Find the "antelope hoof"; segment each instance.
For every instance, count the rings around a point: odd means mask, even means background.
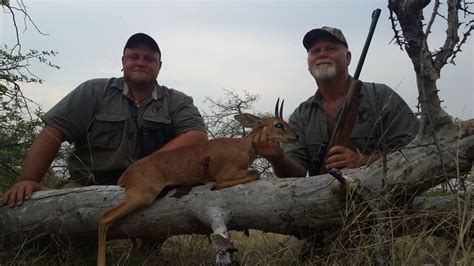
[[[354,192],[358,187],[359,186],[359,182],[356,180],[350,177],[346,177],[345,179],[345,183],[344,184],[337,180],[333,181],[331,184],[330,189],[333,194],[339,193],[339,192],[344,190],[350,193]]]
[[[214,234],[210,236],[210,237],[215,246],[216,250],[217,248],[218,253],[233,253],[238,251],[233,244],[228,238],[225,238],[218,234]]]

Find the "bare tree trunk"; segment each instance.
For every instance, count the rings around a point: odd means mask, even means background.
[[[432,54],[429,49],[427,39],[430,32],[430,25],[426,32],[423,31],[423,9],[431,2],[426,0],[389,0],[389,9],[395,13],[403,33],[403,38],[398,39],[399,44],[405,48],[413,64],[416,75],[419,94],[419,103],[421,108],[422,118],[422,127],[420,131],[421,134],[431,133],[449,121],[449,116],[441,107],[436,81],[440,78],[440,70],[446,63],[447,59],[451,54],[447,52],[447,48],[443,54],[440,53],[436,59],[438,63],[436,65]],[[450,17],[457,30],[457,13],[450,12]],[[457,38],[457,34],[452,34],[452,28],[450,37]],[[434,12],[439,10],[437,5]],[[447,1],[451,3],[456,1]],[[454,44],[458,41],[455,39]],[[453,49],[453,46],[448,47]]]
[[[329,174],[315,177],[279,179],[265,179],[225,189],[214,191],[209,191],[209,185],[196,187],[187,195],[181,198],[175,198],[167,195],[159,199],[151,206],[129,216],[114,224],[109,232],[109,238],[145,238],[164,239],[171,235],[194,233],[210,233],[216,209],[229,217],[227,228],[231,230],[254,229],[303,237],[313,231],[338,228],[344,223],[340,212],[351,206],[342,190],[333,194],[331,187],[336,181]],[[474,127],[469,134],[458,139],[452,128],[444,131],[446,138],[441,144],[443,158],[447,158],[442,163],[434,145],[410,146],[387,157],[388,170],[384,187],[381,182],[381,161],[368,168],[343,171],[345,176],[359,180],[360,184],[353,199],[360,206],[368,206],[365,211],[372,214],[374,206],[402,209],[422,192],[443,182],[447,176],[454,177],[465,174],[471,169],[474,155]],[[101,186],[36,192],[23,206],[14,208],[0,207],[0,217],[2,234],[6,237],[26,237],[38,234],[68,235],[72,237],[95,238],[99,213],[116,205],[124,195],[123,189],[115,186]]]
[[[110,239],[123,239],[134,238],[163,240],[172,235],[195,233],[202,234],[211,234],[211,228],[207,222],[209,209],[216,208],[232,213],[232,219],[228,226],[230,230],[241,230],[246,228],[304,237],[311,231],[330,229],[338,229],[342,224],[341,210],[345,209],[345,196],[332,194],[328,185],[334,180],[328,176],[317,176],[319,177],[297,178],[281,180],[262,180],[218,191],[209,191],[209,185],[194,188],[190,194],[178,199],[169,194],[159,199],[151,206],[120,220],[113,225],[108,235]],[[1,232],[4,238],[19,239],[34,238],[40,235],[48,235],[67,236],[73,239],[96,239],[97,224],[100,213],[118,203],[124,197],[124,190],[116,186],[89,187],[36,192],[31,200],[25,202],[24,206],[11,209],[7,207],[0,208]],[[458,203],[456,198],[425,198],[419,197],[412,204],[399,210],[408,213],[416,213],[434,211],[441,217],[444,213],[439,210],[455,211]],[[422,216],[414,221],[407,216],[403,226],[391,228],[396,235],[419,233],[437,222],[436,218],[427,219]],[[437,235],[444,235],[448,230],[451,234],[455,233],[455,227],[448,229],[440,226]],[[356,178],[360,173],[351,173]]]
[[[441,16],[439,10],[442,1],[435,0],[433,4],[433,10],[428,23],[423,23],[424,18],[423,9],[432,1],[428,0],[388,0],[388,5],[390,12],[390,17],[395,35],[394,39],[401,48],[405,49],[413,64],[416,75],[417,84],[419,95],[419,104],[421,111],[420,129],[417,138],[409,145],[418,146],[431,145],[435,154],[432,158],[434,167],[429,171],[430,164],[424,165],[426,171],[418,172],[419,177],[415,184],[402,187],[395,185],[400,191],[389,194],[393,197],[402,196],[398,199],[402,202],[410,202],[413,198],[409,195],[418,195],[417,190],[426,190],[434,184],[438,184],[448,180],[453,177],[452,172],[456,169],[459,174],[460,165],[455,164],[459,158],[459,154],[450,157],[446,152],[445,139],[456,140],[456,134],[463,135],[457,131],[450,117],[441,107],[441,101],[439,97],[436,82],[440,77],[440,71],[450,58],[452,63],[456,54],[473,28],[473,20],[466,19],[467,21],[460,23],[458,16],[458,11],[463,10],[467,16],[472,15],[468,10],[469,3],[457,0],[447,0],[447,17],[443,17],[447,20],[446,38],[442,47],[437,51],[431,52],[428,43],[428,37],[436,17]],[[461,24],[471,27],[465,34],[465,38],[460,42],[458,35],[458,30]],[[383,265],[383,258],[389,257],[385,248],[381,248],[376,260]],[[388,204],[378,203],[374,204],[381,210],[391,210],[390,204],[397,200],[391,199]],[[464,154],[469,162],[467,167],[472,167],[472,155]],[[376,229],[381,233],[388,233],[383,224]],[[410,192],[404,191],[411,188],[415,189]],[[429,175],[423,175],[429,172]]]

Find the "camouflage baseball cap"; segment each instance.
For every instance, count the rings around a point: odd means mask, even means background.
[[[348,45],[346,40],[341,30],[339,29],[325,26],[317,29],[313,29],[306,33],[303,39],[303,43],[304,47],[308,50],[311,48],[315,41],[317,41],[320,37],[327,36],[331,37],[340,42],[348,49]]]

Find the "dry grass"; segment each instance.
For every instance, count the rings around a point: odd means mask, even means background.
[[[236,265],[372,265],[373,261],[370,255],[376,247],[371,240],[366,245],[342,251],[329,251],[332,255],[337,254],[337,256],[313,257],[308,260],[299,260],[299,253],[304,242],[293,237],[251,230],[249,238],[240,232],[231,232],[231,239],[239,251],[235,255]],[[139,248],[134,242],[127,240],[115,240],[109,242],[108,257],[109,265],[214,265],[215,252],[208,238],[202,235],[185,235],[183,236],[172,236],[159,248]],[[47,245],[25,246],[20,249],[4,249],[1,253],[0,265],[95,265],[95,245],[92,243],[77,247],[70,247],[65,243],[61,243],[51,240]],[[425,264],[442,265],[448,265],[452,263],[453,246],[444,239],[432,236],[410,236],[391,239],[389,245],[392,252],[391,265],[421,265]],[[453,262],[457,265],[471,265],[473,253],[471,248],[467,253],[459,255]],[[57,247],[63,244],[67,247]]]
[[[304,242],[294,237],[251,230],[249,238],[241,232],[230,232],[230,239],[238,250],[234,257],[237,265],[371,265],[376,263],[377,254],[384,254],[387,263],[394,265],[473,265],[474,252],[472,247],[473,223],[473,210],[469,193],[465,193],[457,206],[443,212],[422,211],[415,213],[409,213],[402,210],[383,212],[376,212],[365,204],[360,204],[350,201],[346,203],[347,209],[340,212],[344,222],[342,227],[324,255],[316,254],[306,259],[300,259],[300,251]],[[213,265],[215,261],[215,251],[207,236],[199,235],[170,236],[159,248],[154,247],[144,248],[140,243],[124,240],[109,241],[107,253],[109,265]],[[42,241],[25,240],[21,243],[8,243],[0,237],[0,266],[7,265],[96,265],[96,240],[89,243],[72,243],[52,237]],[[402,230],[404,237],[397,237]]]
[[[357,203],[350,198],[346,204],[347,208],[340,213],[344,223],[323,255],[318,253],[304,259],[299,258],[304,241],[290,236],[251,230],[249,238],[241,232],[230,231],[230,239],[238,250],[234,255],[235,265],[371,265],[377,263],[377,256],[382,254],[385,262],[394,265],[472,265],[474,253],[472,240],[474,215],[469,191],[458,198],[458,205],[443,211],[419,211],[415,213],[398,209],[378,213],[368,203]],[[215,250],[207,236],[199,235],[170,236],[160,247],[150,247],[144,248],[140,241],[120,240],[109,241],[107,253],[109,265],[213,265],[215,261]],[[0,266],[5,265],[96,265],[96,240],[87,243],[73,243],[52,237],[39,241],[29,238],[20,243],[8,243],[0,236]]]
[[[230,232],[230,238],[239,251],[234,256],[234,260],[240,265],[293,265],[298,264],[298,252],[302,242],[291,236],[259,232],[261,231],[251,230],[249,238],[240,232]],[[163,244],[160,249],[142,252],[141,257],[136,257],[138,253],[125,254],[116,262],[121,265],[150,265],[212,265],[215,261],[215,250],[207,236],[199,235],[185,235],[181,236],[173,236],[167,239]],[[126,260],[135,262],[134,263],[126,262]],[[130,247],[129,250],[134,249]]]

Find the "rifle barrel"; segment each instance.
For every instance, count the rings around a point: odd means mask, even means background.
[[[325,166],[329,151],[333,146],[338,145],[346,146],[349,142],[351,133],[355,124],[356,119],[359,106],[359,96],[362,84],[362,83],[359,79],[360,73],[365,60],[372,37],[382,9],[377,9],[372,12],[372,20],[367,38],[355,72],[354,79],[351,84],[339,117],[334,128],[333,132],[325,151],[324,157],[319,157],[319,174],[325,174],[326,172]]]
[[[377,22],[381,12],[381,9],[375,9],[372,14],[372,20],[368,35],[365,43],[355,72],[354,77],[355,80],[359,80],[359,78],[368,50],[369,47],[374,33]]]

